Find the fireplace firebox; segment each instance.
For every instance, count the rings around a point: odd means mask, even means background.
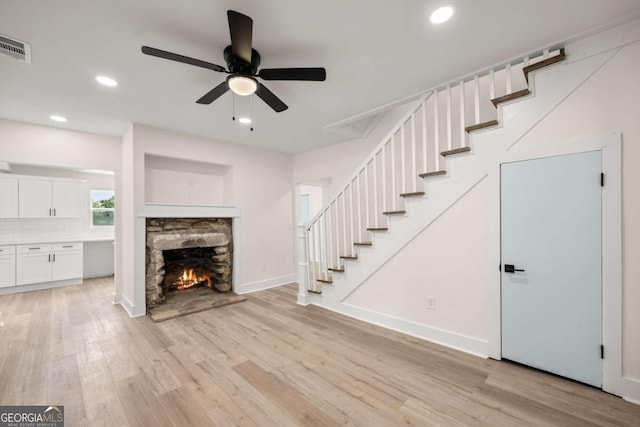
[[[148,309],[163,304],[170,293],[190,291],[196,289],[208,289],[213,293],[222,293],[231,292],[232,286],[233,245],[231,219],[227,218],[148,218],[146,225],[147,236],[146,261],[146,301]]]

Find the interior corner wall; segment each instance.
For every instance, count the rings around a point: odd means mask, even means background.
[[[121,139],[120,173],[116,177],[116,194],[117,200],[115,214],[116,233],[115,280],[116,295],[115,301],[120,303],[131,316],[133,314],[135,277],[133,261],[134,233],[134,220],[135,222],[133,187],[134,177],[133,148],[133,127],[131,124]]]
[[[125,213],[134,220],[128,236],[136,236],[133,242],[123,240],[123,258],[131,251],[131,260],[137,264],[125,277],[141,277],[141,272],[134,270],[144,268],[144,257],[139,261],[139,240],[144,244],[144,234],[143,225],[137,221],[135,210],[145,205],[145,155],[149,155],[210,163],[230,168],[230,178],[224,184],[231,186],[229,193],[233,196],[232,206],[240,209],[240,228],[234,237],[242,250],[236,254],[238,268],[236,272],[234,288],[236,292],[243,293],[263,287],[294,281],[293,242],[293,218],[292,214],[293,188],[291,184],[292,162],[291,155],[159,129],[137,124],[132,127],[131,150],[127,148],[129,142],[123,141],[123,164],[131,158],[129,187],[133,187],[133,193],[128,203],[132,210]],[[133,303],[136,307],[144,305],[144,283],[136,283]]]

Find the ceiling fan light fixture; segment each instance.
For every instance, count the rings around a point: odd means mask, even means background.
[[[241,96],[245,96],[252,95],[257,89],[257,82],[254,78],[247,76],[243,76],[240,75],[236,76],[231,76],[228,80],[228,85],[231,90],[236,94]]]

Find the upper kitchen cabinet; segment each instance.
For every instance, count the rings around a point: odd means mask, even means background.
[[[0,176],[0,218],[14,218],[18,217],[18,179],[10,176]]]
[[[80,181],[33,177],[20,177],[19,182],[18,200],[19,208],[19,217],[24,218],[71,218],[82,217],[88,202],[84,203],[86,194],[84,181]]]

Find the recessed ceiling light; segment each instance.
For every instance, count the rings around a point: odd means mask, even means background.
[[[114,87],[118,85],[117,81],[112,78],[105,76],[96,76],[96,81],[101,84],[110,87]]]
[[[239,122],[243,124],[249,124],[251,123],[251,119],[247,117],[242,117],[238,119]]]
[[[453,8],[449,6],[445,6],[435,10],[430,17],[430,21],[434,24],[440,24],[445,22],[449,20],[452,16],[454,12]]]
[[[59,115],[52,115],[51,114],[50,119],[57,122],[65,122],[68,120],[64,117]]]

